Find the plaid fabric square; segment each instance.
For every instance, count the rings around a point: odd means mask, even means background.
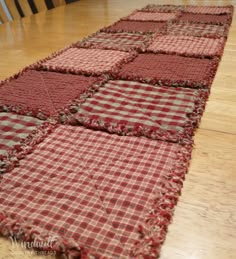
[[[69,48],[60,54],[41,62],[34,67],[41,69],[52,71],[68,73],[76,74],[97,75],[111,71],[115,67],[125,60],[131,58],[132,54],[125,52],[110,50],[95,49],[73,48]]]
[[[166,23],[164,22],[152,22],[132,21],[125,21],[121,20],[108,27],[102,29],[101,31],[106,32],[112,33],[112,32],[116,33],[117,32],[124,32],[139,33],[143,34],[150,33],[157,33],[166,31]]]
[[[231,6],[185,6],[187,7],[183,10],[188,13],[206,14],[218,15],[225,14],[232,14],[233,11],[233,7]]]
[[[147,49],[147,51],[157,53],[174,54],[178,54],[186,56],[201,57],[212,57],[216,56],[220,57],[223,52],[225,42],[225,38],[213,39],[201,37],[182,36],[161,35],[155,38],[154,38],[152,43]]]
[[[176,142],[180,142],[184,139],[191,138],[194,128],[198,123],[204,108],[206,97],[204,98],[203,91],[181,88],[159,87],[141,83],[128,81],[108,81],[101,89],[80,106],[78,113],[74,115],[77,120],[84,125],[91,128],[106,130],[112,133],[117,133],[123,135],[128,135],[145,136],[154,139],[161,139]]]
[[[41,120],[28,116],[19,115],[11,113],[0,112],[0,174],[3,173],[8,172],[14,168],[15,166],[19,165],[19,160],[25,157],[25,155],[29,153],[35,145],[43,140],[52,130],[56,126],[52,124],[54,123],[44,122]]]
[[[9,149],[20,143],[21,140],[25,138],[41,124],[43,123],[42,121],[32,117],[19,115],[11,113],[0,112],[0,156],[6,154]]]
[[[181,22],[199,23],[209,24],[222,25],[232,22],[230,20],[230,16],[228,15],[216,15],[200,14],[184,13],[178,20]]]
[[[1,86],[0,97],[0,109],[5,111],[12,110],[18,113],[29,115],[44,119],[53,115],[58,116],[58,113],[63,110],[63,108],[70,104],[71,101],[75,99],[82,99],[86,93],[92,88],[93,84],[97,83],[102,80],[101,78],[89,77],[76,75],[64,74],[51,72],[28,70],[16,78],[5,83]]]
[[[173,213],[173,208],[177,201],[190,157],[190,147],[184,147],[178,144],[148,140],[144,138],[128,137],[113,135],[98,131],[92,131],[81,127],[59,126],[43,143],[39,144],[32,154],[22,161],[22,166],[3,176],[1,183],[0,201],[0,229],[3,235],[13,235],[18,239],[35,240],[47,242],[51,240],[49,249],[62,253],[71,258],[91,258],[137,258],[141,256],[158,256],[161,244],[157,240],[163,240]]]
[[[173,23],[172,24],[168,24],[167,30],[167,34],[170,35],[183,35],[188,36],[205,37],[214,38],[227,37],[229,28],[228,25],[219,25],[205,24],[201,24],[175,23],[177,24]]]
[[[184,57],[175,55],[155,54],[150,53],[144,54],[140,54],[132,61],[122,66],[122,68],[116,71],[113,75],[115,79],[121,79],[144,82],[145,83],[158,84],[172,86],[182,86],[195,88],[204,87],[209,88],[213,80],[218,65],[218,61],[214,60],[204,59],[199,59],[188,57]]]
[[[150,4],[145,7],[141,9],[141,11],[148,12],[174,12],[183,11],[185,8],[185,6],[175,5],[162,5]]]
[[[131,33],[123,32],[119,33],[108,33],[100,32],[98,33],[93,35],[76,44],[76,46],[86,48],[110,49],[125,51],[136,50],[140,50],[145,51],[147,42],[149,41],[150,37],[150,35],[146,35]]]
[[[154,12],[156,13],[148,12],[143,12],[137,11],[135,12],[124,19],[138,21],[168,21],[176,19],[178,17],[176,13],[162,13]]]

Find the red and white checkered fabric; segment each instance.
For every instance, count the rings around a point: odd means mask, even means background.
[[[172,12],[183,11],[185,8],[185,6],[177,5],[162,5],[150,4],[145,7],[141,9],[141,11],[148,12]]]
[[[5,156],[9,150],[18,144],[30,134],[40,125],[44,122],[40,120],[29,116],[27,116],[19,115],[11,113],[0,112],[0,156]]]
[[[37,119],[32,117],[14,114],[12,113],[0,112],[0,157],[3,156],[3,157],[7,156],[9,151],[15,146],[20,144],[23,139],[24,139],[34,131],[37,127],[43,123],[43,121]]]
[[[156,37],[151,44],[147,49],[147,50],[155,53],[178,54],[189,56],[200,57],[208,56],[207,57],[221,56],[224,48],[225,40],[224,38],[214,39],[206,38],[202,37],[184,36],[161,35]]]
[[[214,15],[202,14],[184,13],[178,20],[182,22],[198,23],[211,24],[221,25],[226,24],[231,22],[231,16],[227,15]]]
[[[222,14],[231,14],[233,10],[232,11],[232,6],[186,6],[186,8],[184,10],[185,12],[190,13],[207,14],[219,15]]]
[[[80,75],[75,75],[41,71],[28,70],[17,78],[7,82],[1,86],[0,97],[0,107],[4,110],[13,110],[21,114],[30,115],[44,119],[50,116],[58,114],[61,111],[75,99],[80,99],[86,91],[87,91],[96,83],[102,80],[101,78],[93,77],[88,77]]]
[[[95,255],[99,258],[138,258],[134,247],[143,242],[142,256],[157,255],[148,244],[155,237],[157,241],[165,237],[166,226],[171,219],[173,208],[181,188],[184,172],[173,174],[176,164],[182,163],[179,159],[180,154],[186,151],[181,145],[159,141],[154,141],[143,138],[118,136],[98,131],[91,131],[82,127],[60,126],[23,161],[20,167],[3,176],[1,181],[0,204],[0,226],[4,234],[11,230],[16,238],[22,237],[22,231],[28,238],[41,239],[45,234],[56,242],[53,248],[63,251],[68,255],[83,248],[89,250],[91,255]],[[155,213],[151,211],[154,197],[156,203],[160,202],[163,206],[155,209]],[[147,224],[149,212],[160,220]],[[147,239],[140,239],[140,225],[146,232]],[[167,191],[172,185],[172,192]]]
[[[148,137],[174,141],[181,141],[183,137],[187,138],[187,134],[185,134],[185,127],[189,126],[191,119],[191,114],[193,114],[196,108],[195,100],[200,99],[198,90],[180,88],[160,87],[129,81],[109,81],[95,94],[81,105],[79,110],[75,117],[79,122],[87,126],[97,129],[104,129],[113,133],[115,132],[124,135],[144,135]],[[191,130],[187,129],[189,134],[193,133],[193,127],[191,124]]]
[[[69,48],[62,53],[41,63],[35,66],[38,68],[44,69],[52,71],[67,72],[76,73],[74,74],[84,73],[90,75],[102,74],[103,73],[108,72],[115,67],[120,63],[126,59],[128,59],[131,55],[130,53],[112,50],[93,49],[75,48]]]
[[[207,37],[214,38],[227,37],[228,33],[228,25],[221,25],[203,24],[199,24],[177,23],[171,23],[173,24],[168,24],[167,30],[167,34],[170,35],[183,35],[188,36]]]
[[[140,33],[144,34],[149,33],[158,33],[166,31],[166,26],[167,26],[165,22],[155,22],[131,21],[127,21],[121,20],[106,28],[102,29],[102,31],[112,33],[123,32]]]
[[[138,81],[146,83],[175,86],[186,86],[195,88],[204,87],[210,87],[216,71],[218,63],[216,60],[203,59],[199,59],[190,57],[185,57],[174,55],[157,54],[149,53],[140,54],[132,61],[128,63],[123,65],[121,69],[117,70],[113,75],[116,79],[123,79],[127,80]]]
[[[179,16],[175,13],[162,13],[154,12],[156,13],[148,12],[140,12],[138,11],[136,12],[125,18],[125,19],[129,20],[140,21],[168,21],[176,19]]]
[[[96,34],[89,37],[82,41],[77,44],[78,47],[90,48],[105,49],[110,49],[127,51],[132,50],[143,50],[143,52],[146,48],[146,44],[150,37],[149,35],[145,35],[134,33],[120,32],[122,33],[108,33],[100,32]]]

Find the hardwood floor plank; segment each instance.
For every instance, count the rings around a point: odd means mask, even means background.
[[[235,161],[236,147],[236,139],[233,135],[211,132],[213,131],[199,129],[195,139],[195,145],[192,162],[184,184],[182,195],[178,204],[173,222],[170,226],[166,241],[163,247],[162,252],[161,259],[167,259],[171,258],[180,259],[190,258],[203,259],[231,259],[235,258],[236,250],[235,244],[236,236],[236,210],[236,165]]]

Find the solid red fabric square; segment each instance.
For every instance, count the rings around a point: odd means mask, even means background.
[[[226,14],[224,15],[215,15],[205,14],[201,14],[183,13],[178,20],[182,22],[199,23],[212,24],[221,25],[225,24],[230,23],[230,16]]]
[[[145,82],[154,84],[158,83],[158,84],[174,86],[186,86],[195,88],[202,87],[210,87],[211,84],[217,69],[218,62],[214,60],[204,59],[200,59],[173,55],[155,54],[150,53],[148,54],[140,54],[132,61],[124,65],[115,74],[114,72],[114,77],[128,80]]]
[[[102,30],[102,31],[107,32],[126,32],[145,33],[155,33],[162,32],[166,30],[166,23],[164,22],[152,22],[132,21],[127,21],[121,20],[123,21],[119,21],[110,26],[103,29]]]
[[[58,73],[32,70],[28,70],[22,74],[17,78],[4,83],[0,88],[0,106],[2,110],[13,110],[21,114],[26,114],[38,117],[38,118],[45,119],[53,115],[58,116],[58,113],[71,103],[73,100],[82,98],[84,93],[90,89],[93,85],[101,80],[101,78],[93,77],[88,77],[81,75],[75,75]]]

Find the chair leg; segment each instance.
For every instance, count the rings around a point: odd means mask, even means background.
[[[8,18],[6,14],[4,8],[3,10],[3,6],[0,1],[0,17],[1,23],[7,22],[8,20]]]
[[[24,14],[24,16],[29,16],[33,14],[33,13],[27,0],[18,0],[18,2]]]
[[[38,12],[41,12],[47,10],[47,8],[46,4],[44,0],[35,0],[33,1],[36,7]]]
[[[52,0],[54,7],[61,6],[59,5],[64,5],[65,4],[65,0]]]
[[[21,17],[16,7],[15,2],[14,0],[4,0],[7,7],[13,20],[21,18]]]

